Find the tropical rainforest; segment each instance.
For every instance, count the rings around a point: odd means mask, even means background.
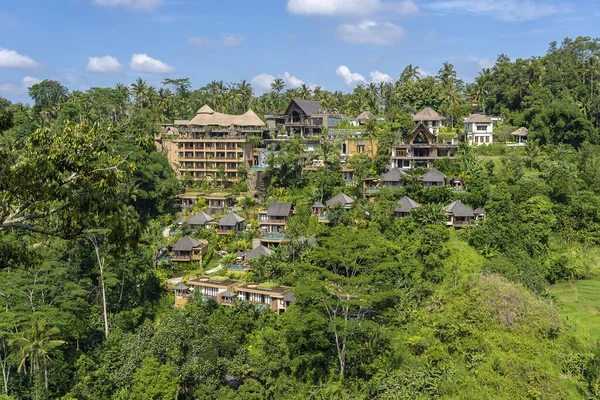
[[[133,399],[600,399],[600,345],[563,314],[551,285],[597,279],[600,275],[600,39],[578,38],[550,44],[544,56],[513,60],[501,54],[492,68],[483,70],[473,83],[462,82],[451,63],[445,63],[436,76],[420,77],[417,66],[406,66],[396,82],[356,87],[352,93],[330,92],[318,87],[289,89],[277,79],[271,92],[255,97],[250,84],[214,82],[194,91],[188,79],[166,79],[158,90],[140,79],[130,86],[71,91],[57,81],[46,80],[30,87],[31,105],[0,102],[0,399],[126,400]],[[365,132],[381,143],[374,159],[358,155],[350,161],[360,178],[380,175],[389,163],[391,143],[412,129],[410,114],[429,106],[446,116],[449,129],[460,129],[463,117],[475,111],[503,117],[494,145],[482,149],[461,145],[457,159],[439,161],[438,168],[447,175],[460,176],[468,190],[457,192],[445,187],[426,190],[410,175],[402,188],[381,190],[374,202],[362,199],[362,185],[345,186],[334,150],[325,145],[320,149],[332,163],[311,173],[302,171],[301,157],[305,150],[302,138],[292,138],[269,160],[267,201],[292,201],[296,210],[285,232],[292,240],[255,262],[247,280],[292,286],[297,301],[281,316],[245,302],[229,308],[198,300],[174,309],[173,293],[165,291],[166,278],[205,271],[157,260],[157,251],[166,244],[161,232],[181,218],[174,197],[188,186],[211,184],[178,180],[165,156],[156,150],[154,138],[162,132],[159,124],[192,117],[204,103],[221,112],[240,113],[251,108],[261,116],[282,111],[292,98],[314,99],[352,117],[367,109],[382,118]],[[253,227],[234,236],[217,238],[214,232],[194,232],[209,241],[211,255],[248,249],[256,229],[256,210],[261,206],[238,185],[239,205]],[[461,230],[447,229],[442,206],[454,200],[485,209],[487,217],[476,226]],[[358,199],[350,210],[337,208],[330,213],[331,225],[319,224],[311,214],[312,203],[342,191]],[[424,205],[407,219],[394,218],[395,202],[405,194]],[[522,126],[530,129],[527,147],[505,147],[503,134]],[[316,237],[312,247],[299,237]]]

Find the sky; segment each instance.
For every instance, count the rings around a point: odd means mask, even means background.
[[[28,87],[44,79],[58,80],[72,90],[86,90],[91,87],[113,86],[117,83],[130,84],[139,76],[158,88],[165,78],[190,78],[194,89],[213,81],[238,82],[243,79],[251,83],[258,94],[268,91],[273,78],[282,78],[289,89],[304,84],[331,90],[351,91],[358,84],[396,80],[408,63],[418,67],[422,76],[435,75],[445,61],[451,62],[463,80],[472,81],[482,68],[491,67],[499,54],[505,54],[512,59],[544,55],[551,40],[560,42],[566,37],[599,36],[600,0],[219,0],[0,0],[0,96],[15,102],[29,102]]]

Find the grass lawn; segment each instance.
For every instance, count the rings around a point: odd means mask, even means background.
[[[589,337],[594,340],[600,339],[600,280],[582,280],[572,284],[559,284],[551,286],[551,292],[557,296],[559,300],[559,308],[562,314],[574,327],[579,335],[585,337]]]

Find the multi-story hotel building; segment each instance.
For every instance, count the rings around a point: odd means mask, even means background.
[[[241,166],[248,168],[252,166],[252,146],[250,140],[250,136],[262,136],[266,124],[251,110],[242,115],[230,115],[213,111],[209,106],[205,105],[198,111],[196,116],[189,121],[183,120],[176,120],[173,124],[165,125],[163,134],[157,141],[158,150],[166,154],[171,164],[181,177],[188,175],[194,179],[220,180],[235,181],[238,177],[238,172]]]

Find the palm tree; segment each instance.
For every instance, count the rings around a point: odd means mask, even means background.
[[[594,93],[594,78],[599,75],[600,75],[600,60],[598,56],[591,56],[588,60],[588,71],[590,75],[590,98],[592,98]]]
[[[450,116],[451,125],[454,129],[454,111],[458,106],[461,102],[461,98],[459,93],[457,87],[455,86],[453,81],[448,81],[448,84],[444,87],[444,91],[442,95],[442,102],[447,105]]]
[[[410,63],[402,72],[400,76],[400,83],[413,82],[418,80],[419,78],[419,68],[418,66],[414,66]]]
[[[457,75],[456,71],[454,69],[454,65],[448,62],[444,62],[443,66],[439,71],[437,75],[437,76],[440,80],[442,82],[443,86],[447,86],[448,82],[452,81],[456,79]]]
[[[312,95],[311,90],[307,85],[303,83],[300,87],[299,90],[299,96],[303,99],[310,99]]]
[[[527,141],[525,149],[525,153],[527,156],[529,160],[530,164],[530,168],[533,168],[535,161],[539,156],[541,153],[541,151],[538,140],[531,139]]]
[[[32,376],[36,376],[42,367],[44,368],[45,386],[47,392],[48,388],[48,377],[47,362],[53,362],[49,354],[66,342],[52,338],[60,333],[59,328],[53,327],[48,327],[44,320],[37,320],[32,323],[30,328],[25,330],[22,335],[14,338],[9,343],[20,347],[20,363],[18,367],[18,373],[26,369],[28,364]]]
[[[284,80],[280,78],[276,78],[271,84],[271,87],[272,91],[279,95],[284,90],[286,86]]]
[[[236,87],[240,94],[240,100],[242,103],[244,113],[246,111],[247,111],[248,106],[253,96],[253,90],[251,85],[245,80],[241,80],[237,87]]]
[[[323,160],[324,165],[327,166],[332,157],[336,154],[336,150],[332,142],[326,141],[328,142],[323,142],[318,148],[316,152],[318,159]]]
[[[147,99],[148,86],[145,80],[141,79],[142,78],[137,78],[136,82],[131,85],[131,93],[135,99],[138,104],[140,104],[140,107],[143,108],[144,103]]]

